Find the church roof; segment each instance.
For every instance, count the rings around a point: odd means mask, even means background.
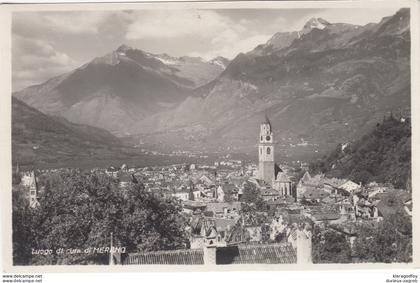
[[[199,180],[203,182],[207,185],[211,185],[215,183],[210,179],[210,178],[203,174],[199,179]]]
[[[263,120],[262,119],[261,124],[268,124],[271,130],[272,128],[271,123],[266,113],[265,114]]]
[[[310,172],[306,171],[302,178],[302,181],[305,182],[309,182],[312,178],[309,173]]]
[[[31,172],[30,170],[29,176],[30,180],[28,186],[33,188],[37,190],[38,190],[38,186],[36,174],[34,170],[32,170]]]
[[[216,218],[211,218],[214,220],[214,224],[216,229],[218,232],[223,231],[227,231],[233,228],[238,221],[238,219],[217,218]]]
[[[279,166],[276,162],[274,165],[275,174],[273,175],[278,176],[279,173],[284,171],[279,167]]]
[[[214,226],[210,226],[205,232],[206,232],[206,237],[209,238],[216,238],[217,236],[217,231],[215,227]]]

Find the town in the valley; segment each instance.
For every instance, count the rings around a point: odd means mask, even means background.
[[[331,178],[321,174],[310,174],[307,164],[302,163],[299,167],[289,166],[274,158],[276,136],[269,119],[266,115],[260,123],[258,146],[258,162],[254,163],[226,158],[207,164],[183,164],[138,168],[131,168],[124,164],[119,168],[96,168],[91,170],[92,173],[107,175],[118,181],[118,186],[121,190],[133,184],[142,184],[147,192],[160,199],[174,199],[182,206],[182,213],[186,218],[188,224],[186,228],[189,236],[189,244],[183,249],[141,252],[122,254],[110,244],[109,264],[244,264],[295,263],[308,264],[316,262],[314,248],[314,233],[321,233],[321,241],[326,241],[325,233],[333,232],[349,246],[351,262],[359,261],[354,248],[360,234],[360,227],[369,226],[374,227],[385,218],[399,212],[411,218],[412,212],[412,200],[410,191],[396,189],[390,185],[371,182],[363,185],[350,179]],[[35,209],[41,205],[39,196],[43,193],[43,187],[38,185],[38,179],[44,175],[70,169],[59,169],[20,171],[16,168],[21,177],[20,186],[26,187],[30,208]]]

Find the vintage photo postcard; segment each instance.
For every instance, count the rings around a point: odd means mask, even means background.
[[[417,1],[285,2],[245,2],[190,2],[118,4],[75,4],[5,5],[1,7],[1,70],[2,236],[4,270],[13,271],[100,271],[249,270],[379,268],[412,268],[418,266],[415,240],[419,235],[415,205],[419,196],[418,148],[419,138],[419,6]]]

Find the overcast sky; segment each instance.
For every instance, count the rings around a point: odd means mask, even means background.
[[[313,17],[321,17],[332,23],[341,22],[362,25],[372,22],[379,22],[382,17],[394,14],[399,9],[393,8],[373,9],[241,9],[207,10],[139,10],[90,12],[86,11],[58,12],[17,12],[13,13],[12,34],[12,56],[13,90],[15,91],[31,85],[41,83],[50,78],[71,70],[97,57],[108,53],[124,43],[130,46],[153,53],[165,53],[175,56],[199,56],[209,59],[220,55],[231,59],[241,52],[249,51],[259,44],[264,43],[276,32],[300,30],[306,21]]]

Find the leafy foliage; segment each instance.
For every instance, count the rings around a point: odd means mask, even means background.
[[[243,189],[243,193],[241,198],[241,202],[243,202],[247,204],[255,206],[255,209],[259,211],[267,211],[267,207],[266,203],[261,196],[260,190],[255,186],[253,184],[247,183],[246,182]]]
[[[13,172],[12,175],[12,185],[16,185],[20,184],[21,180],[21,177],[19,173]]]
[[[247,203],[254,203],[257,199],[259,194],[259,190],[254,186],[248,183],[246,183],[244,184],[243,193],[241,197],[241,201]]]
[[[268,214],[257,209],[256,205],[255,204],[251,204],[243,203],[241,206],[241,211],[240,213],[244,219],[245,225],[254,226],[261,226],[269,222]]]
[[[354,246],[355,255],[361,262],[382,262],[386,263],[397,262],[412,262],[412,226],[411,219],[401,211],[384,219],[377,227],[365,225],[360,230],[359,234]]]
[[[58,174],[52,174],[43,180],[44,189],[39,201],[41,206],[29,210],[27,205],[20,200],[22,192],[17,192],[14,201],[14,216],[13,221],[15,253],[14,258],[15,264],[78,264],[107,263],[108,254],[56,254],[27,256],[31,249],[50,249],[55,251],[59,248],[70,249],[80,249],[109,247],[111,233],[113,233],[114,246],[126,247],[127,252],[147,251],[156,250],[185,248],[187,241],[184,228],[185,220],[181,213],[181,208],[178,202],[171,199],[161,200],[146,192],[142,184],[133,184],[124,189],[119,189],[116,181],[105,175],[95,174],[81,174],[75,171]],[[21,259],[30,259],[29,263]]]
[[[315,226],[314,231],[312,238],[313,248],[312,252],[313,262],[316,263],[351,263],[351,250],[350,245],[344,235],[333,230],[321,230],[320,226]]]
[[[17,186],[12,191],[12,217],[13,225],[12,230],[13,252],[13,257],[14,263],[18,265],[29,264],[31,256],[31,245],[34,241],[33,236],[31,232],[32,224],[32,216],[31,211],[29,207],[29,203],[28,199],[24,197],[25,192],[23,187]]]
[[[344,148],[340,145],[329,155],[311,165],[311,171],[316,172],[322,172],[335,177],[346,177],[358,182],[367,183],[365,182],[375,181],[383,183],[390,183],[397,188],[406,188],[411,175],[411,123],[409,118],[403,122],[391,115],[383,120],[370,134],[366,135],[356,142]]]
[[[224,201],[230,203],[234,201],[235,201],[233,194],[234,194],[233,187],[231,186],[224,186],[223,190],[224,192]]]

